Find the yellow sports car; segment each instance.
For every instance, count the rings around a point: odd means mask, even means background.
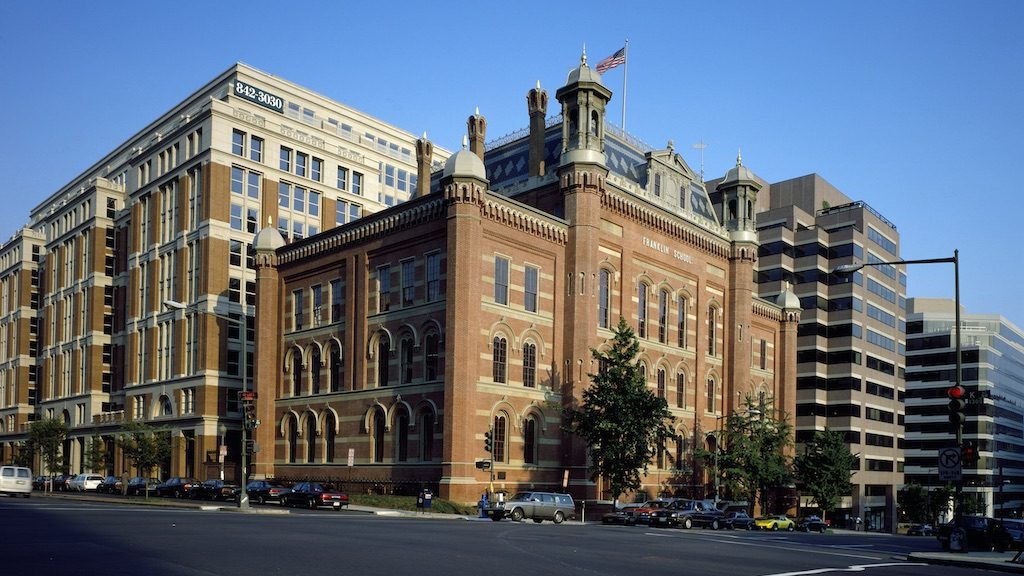
[[[774,531],[783,530],[791,531],[795,530],[795,522],[786,515],[775,515],[773,516],[765,516],[757,518],[755,523],[757,528],[763,530],[770,530]]]

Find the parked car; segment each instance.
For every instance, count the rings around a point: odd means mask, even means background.
[[[798,521],[796,525],[797,530],[805,532],[812,532],[825,533],[829,526],[819,516],[813,515],[802,518]]]
[[[626,504],[602,516],[602,524],[614,524],[631,525],[635,524],[635,513],[640,504]]]
[[[264,480],[252,480],[246,486],[246,491],[251,501],[261,504],[265,504],[268,502],[279,502],[281,494],[289,489],[280,484]]]
[[[217,500],[233,500],[240,489],[237,485],[217,479],[209,479],[198,485],[193,487],[190,491],[189,497],[194,499]]]
[[[703,526],[718,529],[724,524],[724,514],[714,507],[713,503],[696,500],[681,499],[672,501],[667,505],[651,513],[650,523],[651,527],[679,527],[688,529],[694,526]]]
[[[348,506],[349,500],[348,495],[340,492],[333,491],[329,486],[315,482],[300,482],[287,491],[279,495],[279,499],[282,506],[291,507],[303,507],[314,509],[325,506],[332,507],[335,511]]]
[[[27,499],[31,496],[32,488],[32,479],[31,470],[25,467],[13,466],[0,466],[0,494],[7,494],[13,497],[20,495]]]
[[[100,483],[97,487],[95,492],[106,494],[120,494],[122,485],[120,477],[111,475],[107,475]]]
[[[773,515],[771,516],[763,516],[756,519],[756,525],[758,529],[775,531],[782,530],[792,531],[795,530],[795,522],[786,515]]]
[[[727,512],[724,519],[726,527],[730,529],[739,529],[752,530],[757,528],[755,519],[747,514],[745,511],[733,511],[731,512]]]
[[[191,489],[201,483],[194,478],[186,477],[172,477],[154,487],[157,496],[179,498],[186,498],[190,497]]]
[[[97,474],[82,473],[75,476],[70,481],[68,486],[71,491],[80,492],[95,491],[99,484],[103,482],[104,478]]]
[[[39,475],[32,478],[32,490],[45,490],[50,480],[48,476]]]
[[[1011,548],[1017,550],[1024,549],[1024,520],[1012,519],[1002,519],[1002,523],[1012,541]]]
[[[935,528],[929,524],[916,524],[908,527],[907,535],[916,536],[934,536],[936,532]]]
[[[649,524],[651,515],[655,511],[668,505],[674,500],[666,499],[656,499],[643,502],[638,507],[634,509],[633,517],[631,522],[627,522],[628,525],[643,524]]]
[[[492,520],[500,520],[504,516],[516,521],[531,519],[538,524],[549,519],[558,525],[567,519],[575,518],[575,503],[570,495],[550,492],[520,492],[515,494],[503,504],[503,513],[499,510],[491,515]]]
[[[969,549],[975,549],[987,551],[997,551],[1001,552],[1009,549],[1012,544],[1012,537],[1000,521],[994,518],[979,516],[961,516],[939,527],[936,536],[943,550],[950,550],[950,538],[952,531],[956,528],[962,528],[965,534],[966,544]]]
[[[54,491],[69,491],[69,482],[73,479],[75,475],[67,474],[57,475],[53,480],[51,490]]]
[[[126,493],[130,496],[135,495],[140,496],[144,496],[148,493],[155,493],[157,487],[160,483],[159,479],[153,478],[137,477],[139,476],[129,479]]]

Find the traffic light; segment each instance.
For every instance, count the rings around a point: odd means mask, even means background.
[[[492,433],[489,429],[485,434],[485,442],[484,440],[485,451],[492,452],[493,448],[492,437]]]
[[[978,455],[976,447],[972,441],[964,441],[961,446],[961,466],[965,468],[972,468],[977,465]]]
[[[254,402],[249,401],[243,403],[243,408],[244,424],[247,429],[253,429],[258,425],[259,421],[257,420],[256,407]]]
[[[954,432],[960,429],[966,418],[964,411],[966,404],[966,390],[960,385],[951,386],[947,391],[947,395],[950,400],[948,405],[949,411],[949,420],[953,427]]]

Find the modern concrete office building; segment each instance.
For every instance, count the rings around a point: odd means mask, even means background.
[[[868,266],[849,276],[833,274],[836,266],[858,262],[873,263],[900,260],[897,227],[863,201],[853,201],[816,173],[764,186],[757,199],[757,229],[760,246],[756,272],[760,295],[769,299],[791,284],[803,309],[798,332],[798,369],[795,420],[797,449],[825,427],[843,432],[852,452],[859,455],[859,465],[852,479],[854,490],[831,515],[837,525],[860,517],[868,529],[894,531],[896,516],[896,491],[903,482],[904,311],[906,276],[901,266]]]
[[[962,384],[968,393],[979,399],[966,408],[967,417],[963,429],[963,441],[973,443],[979,457],[975,464],[966,466],[963,472],[964,498],[972,503],[969,508],[992,516],[1021,518],[1024,513],[1024,331],[998,314],[968,314],[961,309],[961,346]],[[907,325],[905,481],[930,489],[947,486],[938,478],[938,450],[957,445],[949,421],[947,390],[956,383],[955,306],[950,299],[913,298],[908,300]]]
[[[229,475],[239,462],[239,391],[242,387],[244,337],[253,340],[252,323],[244,336],[237,326],[244,310],[254,303],[256,278],[249,246],[257,230],[270,221],[289,242],[311,236],[407,200],[417,185],[416,139],[409,133],[296,85],[243,64],[234,65],[151,123],[36,206],[25,226],[0,248],[0,458],[13,460],[33,418],[62,418],[71,429],[64,450],[71,471],[81,471],[90,438],[100,438],[109,457],[102,470],[119,474],[129,468],[114,448],[114,437],[126,420],[141,420],[169,430],[175,450],[160,473],[207,477],[219,464],[219,446],[227,446],[226,462]],[[164,302],[186,301],[196,313],[179,323]],[[439,147],[433,149],[427,164],[441,166],[449,154]]]

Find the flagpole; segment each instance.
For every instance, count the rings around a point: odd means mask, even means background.
[[[629,60],[628,55],[628,37],[625,41],[624,52],[624,67],[623,82],[621,120],[621,127],[624,133],[626,129],[626,84],[628,73],[628,64]]]

